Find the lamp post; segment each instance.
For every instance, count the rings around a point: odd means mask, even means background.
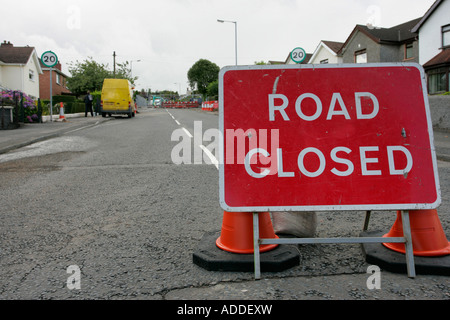
[[[133,78],[132,67],[133,61],[136,62],[141,62],[141,60],[131,60],[130,62],[130,66],[131,78]]]
[[[181,83],[174,83],[179,89],[178,94],[179,99],[181,96]]]
[[[235,54],[236,66],[238,65],[237,50],[237,21],[229,21],[225,20],[217,19],[217,22],[222,23],[228,22],[230,23],[234,23],[235,25]]]

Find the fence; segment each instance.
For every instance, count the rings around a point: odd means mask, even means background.
[[[37,107],[30,99],[26,100],[24,94],[18,91],[0,91],[0,129],[2,130],[15,129],[19,127],[21,123],[42,123],[42,106],[40,100],[38,99]]]

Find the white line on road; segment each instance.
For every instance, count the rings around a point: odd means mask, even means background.
[[[182,127],[182,128],[189,137],[189,138],[193,138],[193,136],[191,134],[186,128]]]
[[[215,165],[216,168],[219,169],[219,163],[217,159],[205,146],[201,145],[198,146],[203,150],[203,151],[209,158],[210,159],[212,164]]]
[[[219,169],[219,163],[216,157],[203,145],[199,145],[199,146],[202,150],[208,157],[213,165],[218,169]],[[174,117],[166,108],[166,111],[172,118],[177,124],[177,125],[181,126],[180,122],[174,118]],[[183,131],[187,134],[189,138],[193,138],[193,136],[186,128],[182,127]]]

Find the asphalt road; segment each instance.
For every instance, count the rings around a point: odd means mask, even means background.
[[[194,156],[189,164],[173,164],[172,151],[179,145],[182,134],[190,133],[194,141],[207,146],[212,143],[195,134],[195,121],[202,126],[201,133],[218,127],[218,115],[197,110],[145,109],[133,119],[119,118],[0,155],[0,230],[0,300],[70,299],[223,300],[398,300],[444,300],[450,298],[450,276],[420,274],[413,280],[404,275],[381,270],[381,288],[370,290],[367,285],[369,264],[365,261],[360,245],[308,245],[296,246],[300,254],[300,265],[278,273],[263,272],[261,280],[255,281],[252,272],[226,272],[208,271],[194,264],[192,255],[205,233],[220,231],[223,212],[219,205],[217,166],[209,163],[194,164]],[[358,236],[364,222],[364,215],[360,212],[320,212],[318,216],[318,237]],[[443,201],[439,214],[444,230],[450,230],[450,163],[438,161]],[[395,221],[395,212],[373,212],[369,229],[388,231]],[[199,143],[192,143],[192,151],[199,150]]]

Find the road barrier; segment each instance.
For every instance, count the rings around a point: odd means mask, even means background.
[[[198,102],[184,101],[166,101],[163,103],[163,107],[168,108],[197,108],[199,107],[199,103]]]
[[[219,105],[218,101],[206,101],[202,103],[202,110],[205,111],[217,111],[219,107]]]
[[[219,74],[220,108],[228,108],[219,112],[219,125],[223,142],[222,163],[219,169],[220,207],[231,215],[246,212],[253,213],[253,254],[255,279],[261,279],[261,262],[266,254],[283,248],[283,244],[363,244],[367,263],[369,255],[364,245],[374,246],[379,252],[381,247],[390,253],[399,253],[387,247],[404,249],[399,262],[412,279],[416,275],[414,254],[438,255],[445,258],[433,257],[433,262],[437,261],[439,272],[448,272],[450,265],[447,240],[439,223],[434,218],[438,215],[426,213],[423,223],[416,210],[434,210],[442,203],[430,115],[423,68],[416,64],[345,64],[337,66],[324,65],[311,67],[281,66],[276,68],[244,67],[225,67]],[[314,238],[277,238],[260,234],[260,216],[269,211],[363,211],[367,212],[364,233],[357,237]],[[371,210],[400,210],[401,219],[386,236],[366,236],[369,217]],[[225,267],[212,265],[222,257],[214,248],[201,244],[194,255],[194,262],[209,269]],[[224,142],[235,141],[237,128],[270,128],[271,143],[270,150],[267,143],[268,131],[259,129],[259,140],[256,129],[241,130],[243,136],[255,142],[241,148],[246,152],[235,152],[235,146]],[[241,247],[241,234],[250,235],[249,227],[227,239],[228,223],[224,222],[219,244],[226,239],[233,251]],[[336,156],[340,151],[349,154],[354,150],[360,150],[353,161]],[[345,166],[328,170],[327,152],[332,160]],[[262,253],[261,245],[281,245],[275,249]],[[202,106],[202,110],[213,110],[215,105],[207,101]],[[365,154],[374,151],[383,153],[377,159]],[[367,163],[378,163],[378,170],[368,169]],[[320,87],[320,81],[325,78],[329,80],[326,88]],[[420,272],[424,271],[422,261],[418,259]],[[241,254],[242,265],[249,254]],[[383,105],[396,105],[400,108],[384,108]],[[382,259],[372,255],[376,265]],[[284,253],[272,255],[277,261]],[[313,146],[304,145],[312,137]],[[335,87],[348,88],[337,93]],[[399,257],[394,257],[391,261],[398,264]],[[302,94],[298,93],[298,85],[302,85]],[[421,237],[425,232],[426,238],[414,243]],[[269,108],[254,108],[264,104]],[[311,102],[315,113],[311,116]],[[308,161],[306,154],[314,154]],[[232,251],[229,260],[236,256]],[[293,159],[283,155],[294,155]],[[252,246],[246,240],[246,247]],[[209,235],[204,240],[211,241]],[[438,272],[433,269],[425,272]],[[370,85],[364,85],[370,79]],[[270,157],[270,161],[262,160]]]

